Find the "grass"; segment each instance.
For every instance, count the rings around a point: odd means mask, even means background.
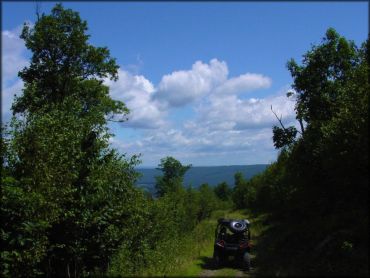
[[[214,234],[217,223],[217,219],[221,218],[248,219],[251,221],[252,241],[255,245],[259,235],[265,230],[264,215],[254,216],[245,210],[219,210],[213,212],[211,217],[203,221],[197,225],[193,232],[185,236],[180,239],[176,238],[164,243],[159,251],[152,250],[148,257],[153,259],[146,268],[144,272],[138,273],[141,276],[159,276],[194,277],[202,275],[207,272],[212,275],[229,277],[239,275],[241,271],[232,264],[227,265],[221,269],[213,270],[213,254]],[[120,269],[126,266],[121,263],[115,272],[120,273],[124,273],[125,269]],[[251,253],[253,267],[254,253],[256,252]],[[118,261],[125,262],[125,256]]]
[[[189,242],[192,251],[188,256],[186,261],[181,265],[179,265],[176,271],[167,275],[169,276],[197,276],[203,270],[202,266],[204,262],[203,262],[202,258],[212,256],[213,248],[213,236],[215,225],[214,219],[205,220],[198,224],[193,234],[193,241]]]

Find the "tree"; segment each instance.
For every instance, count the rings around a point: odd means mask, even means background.
[[[191,165],[183,166],[179,161],[172,157],[166,157],[161,159],[158,169],[163,172],[163,176],[156,177],[157,181],[156,185],[157,195],[162,196],[169,192],[175,192],[181,188],[183,183],[183,178],[186,172],[190,169]]]
[[[198,221],[200,221],[211,216],[212,211],[216,209],[217,205],[217,199],[215,194],[211,187],[210,187],[207,183],[203,184],[199,187],[199,195],[200,197],[199,204]]]
[[[234,176],[234,187],[232,191],[232,199],[235,206],[235,207],[239,209],[244,208],[246,207],[245,198],[246,193],[248,184],[247,181],[244,180],[243,175],[241,172],[237,172]]]
[[[109,95],[109,88],[103,84],[104,77],[116,80],[118,67],[107,48],[95,47],[88,43],[87,23],[81,20],[78,13],[57,4],[52,10],[50,15],[43,14],[32,27],[25,25],[21,37],[32,54],[30,65],[22,70],[19,74],[24,83],[23,94],[15,99],[12,108],[14,116],[11,125],[11,138],[8,144],[7,172],[12,177],[6,179],[2,187],[4,194],[1,205],[1,213],[6,216],[2,233],[6,240],[2,250],[4,273],[17,275],[18,271],[22,271],[22,275],[47,274],[69,275],[86,273],[94,269],[106,270],[111,255],[115,252],[124,238],[128,239],[134,236],[136,228],[122,229],[129,223],[141,222],[135,218],[146,209],[142,196],[133,186],[136,178],[136,173],[133,168],[137,161],[136,157],[128,159],[109,148],[108,140],[110,136],[107,126],[107,120],[124,120],[128,110],[122,102],[113,100]]]
[[[273,245],[271,250],[284,250],[294,261],[279,262],[279,266],[268,265],[272,268],[276,267],[283,271],[290,265],[297,265],[304,275],[368,275],[368,249],[361,243],[368,242],[368,142],[369,59],[369,39],[359,47],[352,42],[339,35],[334,29],[329,28],[320,44],[314,46],[304,55],[301,65],[290,59],[287,66],[293,78],[293,92],[289,93],[288,97],[294,96],[296,117],[301,127],[300,135],[297,139],[298,130],[294,127],[285,128],[279,119],[282,128],[273,127],[275,148],[281,148],[277,163],[272,164],[263,175],[257,194],[257,202],[269,204],[265,209],[273,214],[274,221],[280,224],[274,231],[275,234],[287,234]],[[318,242],[323,246],[312,253],[306,242]],[[283,275],[299,275],[300,272],[287,273]],[[272,257],[280,256],[279,252],[275,252]],[[354,219],[363,219],[360,224]],[[284,227],[289,227],[289,231],[284,231]],[[305,223],[299,223],[303,218]],[[311,229],[318,226],[321,229]]]
[[[113,113],[124,114],[129,112],[122,102],[112,100],[109,96],[108,88],[102,85],[102,78],[108,77],[115,80],[118,78],[116,61],[110,57],[108,48],[102,47],[94,47],[88,43],[87,22],[81,20],[78,13],[68,9],[64,9],[61,4],[57,4],[52,10],[51,15],[42,15],[32,28],[25,23],[21,36],[24,40],[27,48],[33,53],[30,66],[23,69],[19,74],[25,84],[23,95],[17,98],[12,107],[14,113],[32,113],[40,111],[46,111],[55,105],[61,103],[69,97],[73,98],[79,101],[81,116],[91,113],[91,109],[96,109],[106,115]]]
[[[293,87],[294,91],[287,94],[288,97],[294,96],[296,100],[295,110],[297,119],[301,127],[301,135],[306,130],[310,130],[311,134],[320,137],[321,133],[320,128],[339,114],[341,105],[346,104],[342,101],[348,102],[348,85],[351,84],[358,86],[358,80],[355,81],[358,67],[363,63],[365,57],[361,57],[360,53],[353,41],[348,41],[342,37],[333,29],[329,28],[321,45],[315,46],[303,56],[303,65],[298,65],[296,61],[292,59],[286,64],[294,80]],[[293,126],[286,128],[282,125],[280,118],[275,114],[281,124],[281,128],[276,126],[273,128],[275,148],[280,148],[290,145],[294,142],[298,131]],[[364,46],[362,51],[365,51]]]
[[[229,186],[226,182],[223,182],[219,184],[214,188],[214,191],[216,195],[220,200],[227,201],[230,199],[231,194],[231,190]]]

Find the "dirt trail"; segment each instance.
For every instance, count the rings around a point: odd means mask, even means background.
[[[221,277],[219,276],[226,277],[253,277],[253,268],[251,271],[247,272],[242,271],[237,269],[233,269],[227,268],[229,269],[221,269],[213,270],[207,269],[202,271],[199,275],[199,277]]]
[[[210,277],[215,276],[216,272],[215,270],[204,270],[200,273],[199,277]]]
[[[248,271],[243,271],[238,265],[235,261],[229,261],[222,267],[214,270],[212,257],[210,255],[206,257],[205,256],[201,258],[203,262],[203,264],[201,264],[202,270],[199,274],[199,277],[254,277],[257,270],[253,267],[253,263],[255,259],[255,254],[251,253],[252,268]]]

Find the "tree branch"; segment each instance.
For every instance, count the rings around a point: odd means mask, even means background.
[[[271,106],[271,110],[279,122],[284,131],[288,131],[287,130],[284,126],[282,122],[282,116],[281,114],[280,119],[277,115],[273,110],[272,108],[272,104]],[[302,134],[301,132],[297,130],[298,133],[302,135],[303,133],[303,125],[302,120],[299,120],[300,126],[301,126]]]
[[[304,132],[304,129],[303,122],[301,118],[298,119],[300,125],[301,131],[301,132],[298,131],[302,136]]]
[[[39,21],[40,17],[40,5],[41,5],[37,0],[36,2],[36,8],[35,6],[36,11],[37,21]]]
[[[283,129],[284,130],[286,131],[286,129],[283,124],[281,120],[282,120],[282,116],[281,114],[280,119],[274,111],[273,112],[272,106],[271,104],[271,110],[279,122],[281,126]]]

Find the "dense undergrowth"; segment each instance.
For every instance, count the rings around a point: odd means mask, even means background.
[[[190,261],[204,247],[210,234],[213,234],[214,224],[208,226],[208,218],[214,210],[228,207],[228,204],[216,199],[212,201],[213,191],[205,192],[203,187],[199,190],[203,191],[201,197],[198,191],[193,190],[181,191],[166,194],[162,198],[151,200],[151,206],[149,216],[146,220],[146,228],[140,231],[142,237],[139,242],[134,242],[130,245],[124,243],[113,258],[108,274],[112,275],[135,276],[159,276],[168,275],[176,273]],[[212,198],[203,199],[208,195]]]

